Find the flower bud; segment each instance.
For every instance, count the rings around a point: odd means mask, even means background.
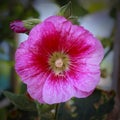
[[[39,23],[40,23],[40,20],[38,19],[30,19],[26,20],[22,20],[24,21],[18,20],[14,21],[10,23],[10,27],[14,32],[18,33],[22,33],[29,32],[33,27]]]
[[[10,23],[10,25],[11,30],[12,30],[17,33],[24,33],[28,31],[27,28],[24,27],[24,23],[20,20],[16,20]]]
[[[64,18],[69,18],[71,15],[71,2],[69,2],[69,3],[61,7],[60,10],[57,15],[62,16],[66,17]]]

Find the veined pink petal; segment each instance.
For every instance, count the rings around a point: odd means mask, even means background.
[[[93,90],[88,92],[82,91],[73,86],[72,85],[67,77],[64,76],[58,77],[51,74],[47,80],[46,81],[44,85],[43,92],[43,99],[44,99],[46,103],[51,104],[62,102],[68,101],[70,98],[74,97],[83,98],[89,96],[93,91]]]
[[[36,76],[36,77],[31,79],[31,84],[30,82],[27,84],[28,92],[31,96],[33,98],[41,103],[45,103],[44,99],[43,98],[43,87],[46,80],[48,76],[48,74],[46,73],[43,74],[42,72],[40,75]],[[38,83],[37,84],[37,85],[34,84]]]
[[[85,98],[89,96],[93,93],[94,90],[88,92],[82,91],[76,88],[75,87],[76,92],[74,97],[81,98]]]
[[[93,62],[93,64],[99,65],[104,54],[103,48],[100,42],[100,41],[93,37],[90,32],[86,30],[82,27],[74,25],[73,27],[72,25],[71,31],[70,31],[68,36],[67,37],[68,41],[71,42],[71,47],[70,45],[68,49],[70,50],[68,52],[72,60],[74,57],[74,61],[75,59],[78,60],[86,60],[83,62],[90,62],[92,65],[92,60]]]
[[[68,80],[63,77],[59,77],[52,75],[50,75],[48,79],[46,81],[44,85],[43,92],[43,99],[44,99],[46,103],[51,104],[62,102],[64,102],[68,100],[72,97],[74,96],[75,92],[74,88],[71,86],[71,83],[70,85]]]
[[[98,83],[99,82],[100,74],[99,70],[96,70],[96,74],[95,72],[92,72],[88,71],[84,72],[77,70],[75,72],[75,68],[73,73],[71,70],[71,73],[68,73],[72,75],[70,76],[69,80],[72,81],[73,86],[74,86],[79,90],[86,92],[88,92],[94,90]]]

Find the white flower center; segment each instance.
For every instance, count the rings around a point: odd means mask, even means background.
[[[55,66],[59,68],[61,68],[63,65],[63,60],[60,58],[55,61]]]

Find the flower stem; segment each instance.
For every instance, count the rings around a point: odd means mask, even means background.
[[[34,102],[36,103],[36,106],[38,114],[38,118],[36,119],[40,120],[40,112],[39,103],[38,102]]]
[[[113,46],[110,46],[109,50],[105,53],[103,60],[104,60],[113,49]]]
[[[57,120],[58,111],[60,103],[59,105],[59,103],[55,105],[55,118],[53,119]]]

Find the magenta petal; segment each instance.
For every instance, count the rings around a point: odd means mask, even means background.
[[[100,72],[99,68],[100,70],[99,66],[90,65],[88,64],[83,64],[82,62],[82,64],[76,61],[76,64],[75,62],[73,67],[72,65],[70,69],[66,74],[68,78],[70,82],[71,80],[72,85],[77,89],[81,91],[87,92],[88,93],[90,91],[94,90],[98,83],[100,79]]]
[[[15,67],[16,71],[20,76],[25,83],[30,80],[29,79],[29,78],[37,75],[37,72],[39,75],[40,69],[39,71],[38,66],[32,65],[37,61],[34,61],[35,56],[36,55],[32,54],[33,53],[29,51],[29,46],[27,45],[29,45],[28,41],[24,41],[26,42],[23,42],[17,50],[15,56],[15,62],[16,60]]]
[[[43,89],[44,83],[46,80],[46,75],[42,74],[39,75],[34,78],[32,78],[31,83],[27,83],[27,90],[31,97],[35,100],[39,101],[41,103],[45,103],[45,101],[43,99]]]
[[[47,36],[51,36],[52,37],[57,34],[56,29],[54,26],[55,25],[49,22],[44,22],[42,23],[41,23],[37,25],[34,27],[33,28],[30,32],[28,39],[32,42],[34,43],[35,42],[39,42],[39,44],[42,44],[43,40],[50,37]]]
[[[39,57],[37,57],[39,53],[39,52],[37,53],[36,51],[36,55],[33,51],[30,50],[32,50],[29,45],[29,41],[24,41],[26,42],[23,42],[17,50],[15,56],[16,63],[15,66],[16,71],[21,78],[24,83],[27,84],[27,90],[31,97],[36,100],[40,102],[40,103],[44,103],[44,100],[42,98],[42,91],[44,83],[46,80],[48,75],[47,75],[48,73],[41,69],[42,67],[39,62],[40,62],[40,61]]]
[[[75,92],[75,97],[80,98],[85,98],[92,94],[94,90],[92,90],[88,92],[82,91],[76,88],[75,87],[76,94]]]
[[[72,87],[70,83],[65,78],[61,77],[60,79],[53,75],[50,75],[48,79],[46,81],[44,85],[43,92],[43,98],[46,103],[51,104],[57,103],[64,102],[68,100],[75,95],[75,92],[74,87]]]
[[[57,78],[56,76],[50,75],[48,79],[46,81],[43,88],[43,98],[44,102],[48,103],[49,104],[59,103],[67,101],[71,98],[73,97],[82,98],[89,96],[93,91],[94,90],[92,90],[88,92],[82,91],[73,86],[72,85],[69,80],[69,79],[62,77],[60,78],[62,79]]]
[[[96,73],[90,73],[88,72],[80,73],[78,71],[79,75],[78,74],[74,76],[71,77],[71,81],[72,81],[74,86],[78,89],[82,91],[87,92],[92,91],[94,88],[95,90],[95,88],[97,85],[100,79],[100,72]]]
[[[86,63],[86,62],[90,64],[99,65],[104,55],[104,52],[103,47],[99,40],[98,40],[94,37],[93,36],[90,32],[86,30],[82,27],[74,25],[71,28],[71,29],[68,36],[67,37],[68,40],[71,44],[68,49],[70,50],[68,52],[71,58],[71,59]]]
[[[100,65],[99,65],[103,57],[103,48],[100,42],[89,33],[89,32],[81,27],[76,26],[72,26],[70,33],[70,35],[73,37],[70,39],[69,35],[67,39],[72,43],[71,45],[68,49],[68,53],[69,55],[71,60],[70,69],[67,73],[67,75],[73,84],[76,88],[82,91],[86,91],[87,92],[91,91],[95,88],[98,83],[100,79]],[[81,30],[83,29],[83,31]]]
[[[63,30],[63,31],[67,31],[68,28],[69,30],[69,25],[72,25],[71,22],[68,21],[68,20],[61,16],[52,16],[48,18],[45,20],[45,22],[49,22],[53,24],[58,32],[61,32]],[[65,26],[65,24],[66,24],[66,25]],[[65,28],[63,28],[63,27],[64,27]],[[64,34],[65,34],[65,33],[64,32]]]
[[[98,65],[99,67],[99,63],[100,64],[102,59],[103,59],[104,54],[103,47],[99,40],[98,40],[92,36],[88,36],[87,38],[86,36],[86,44],[90,45],[89,44],[89,41],[91,41],[91,47],[90,48],[91,50],[89,54],[84,54],[83,57],[81,55],[82,59],[81,57],[81,62],[85,63],[83,62],[93,65]]]

